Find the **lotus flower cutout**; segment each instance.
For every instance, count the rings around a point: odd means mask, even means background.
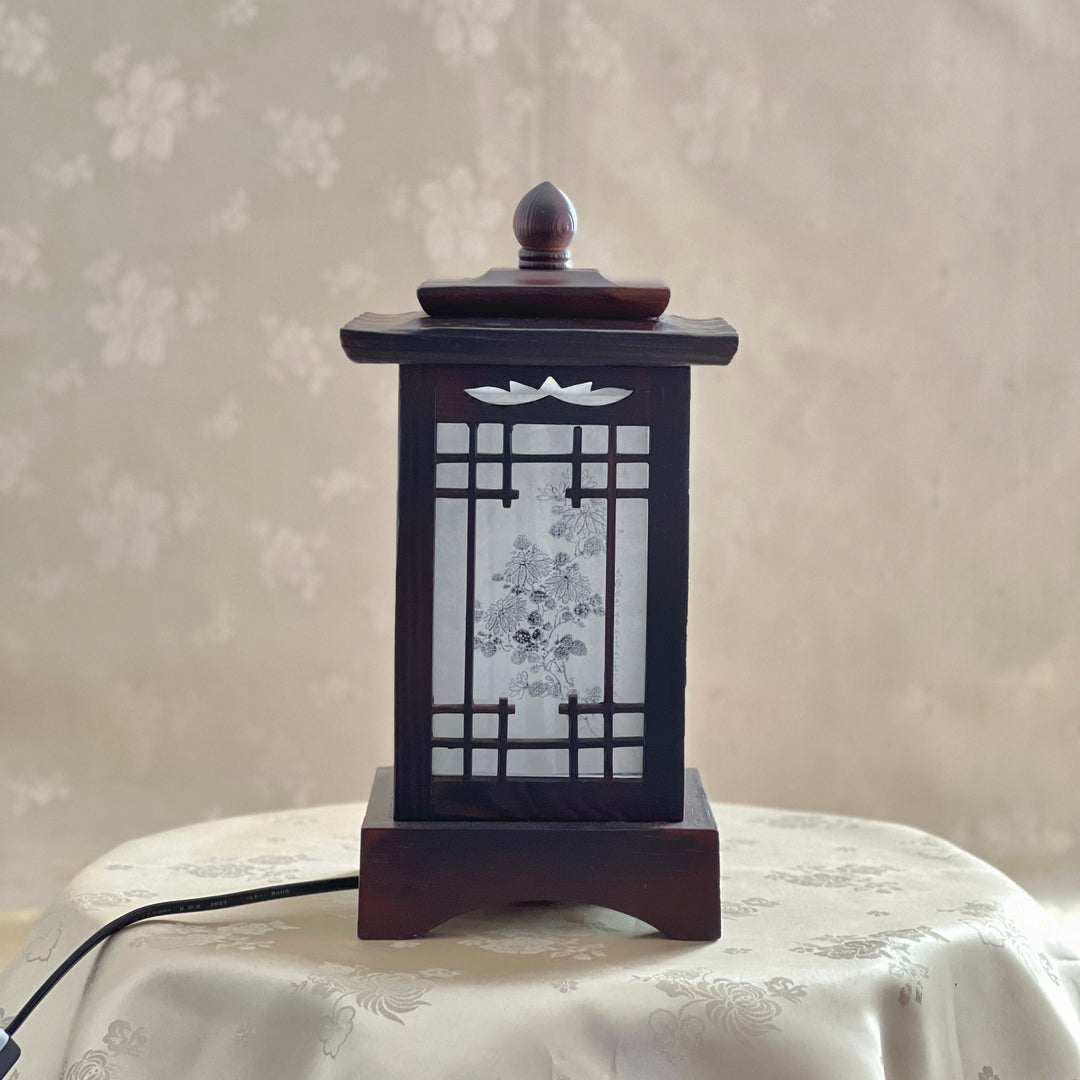
[[[593,407],[609,405],[618,402],[631,394],[632,390],[613,388],[601,388],[593,389],[591,380],[563,388],[553,377],[548,376],[538,389],[510,379],[509,390],[488,386],[465,389],[466,394],[486,404],[504,406],[524,404],[550,397],[571,404]]]

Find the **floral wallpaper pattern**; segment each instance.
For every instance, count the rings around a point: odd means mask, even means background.
[[[364,798],[374,766],[390,762],[396,373],[347,363],[336,330],[358,312],[411,310],[421,279],[475,275],[516,257],[509,219],[522,192],[547,177],[568,191],[580,214],[574,260],[617,277],[666,279],[677,314],[727,317],[744,335],[732,368],[695,372],[688,754],[714,798],[897,818],[941,832],[1019,874],[1077,865],[1076,668],[1080,658],[1076,413],[1080,405],[1075,258],[1080,152],[1064,102],[1080,94],[1080,14],[1071,5],[913,2],[884,11],[840,0],[768,5],[517,0],[197,1],[189,4],[4,0],[0,11],[0,659],[0,906],[40,906],[83,863],[121,838],[186,821],[273,807]]]

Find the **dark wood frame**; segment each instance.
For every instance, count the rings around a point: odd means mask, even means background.
[[[696,769],[685,770],[685,805],[677,822],[605,822],[401,821],[393,817],[393,769],[378,768],[362,828],[357,935],[364,939],[399,939],[417,936],[451,918],[471,910],[524,901],[549,901],[597,904],[643,919],[669,938],[681,940],[716,940],[722,929],[718,831]]]
[[[355,362],[409,364],[511,363],[547,367],[555,360],[565,366],[595,368],[600,364],[614,362],[621,366],[727,365],[738,349],[738,332],[722,318],[694,319],[665,314],[656,319],[634,320],[594,318],[433,318],[418,312],[389,315],[367,313],[353,319],[339,331],[344,353]]]
[[[679,821],[683,814],[683,755],[688,554],[689,412],[690,380],[687,366],[582,367],[559,364],[538,368],[513,365],[407,364],[400,366],[400,396],[397,600],[395,679],[395,724],[394,815],[396,820]],[[645,714],[644,776],[640,779],[464,777],[452,780],[431,776],[432,650],[436,435],[436,422],[504,423],[512,419],[515,423],[644,424],[650,427],[650,467],[645,699],[640,710]],[[464,393],[464,388],[489,385],[506,387],[511,379],[535,386],[548,374],[565,386],[590,376],[595,386],[628,388],[634,392],[620,402],[592,409],[548,399],[507,408],[476,401]],[[611,689],[608,663],[606,747],[611,748]],[[506,703],[500,702],[500,743],[506,748]],[[468,740],[474,702],[462,702]],[[609,481],[614,484],[614,439],[609,439]],[[571,740],[576,739],[576,724],[569,723]]]

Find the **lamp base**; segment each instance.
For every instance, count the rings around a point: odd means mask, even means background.
[[[393,817],[393,768],[381,767],[376,772],[362,829],[357,935],[363,939],[401,939],[419,936],[448,919],[474,909],[524,901],[579,902],[607,907],[643,920],[675,940],[716,940],[720,933],[719,835],[697,769],[685,769],[684,819],[678,822],[396,821]]]

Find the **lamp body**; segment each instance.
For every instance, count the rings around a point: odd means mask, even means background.
[[[401,368],[396,667],[395,815],[399,820],[443,819],[564,820],[676,820],[682,817],[686,610],[687,606],[689,368],[569,368],[555,364],[531,369],[513,365],[407,366]],[[629,391],[621,400],[597,406],[548,396],[530,401],[479,400],[467,391],[507,388],[512,381],[534,390],[548,380],[564,388],[579,384],[586,373],[597,390]]]
[[[361,316],[342,330],[344,349],[354,360],[400,364],[395,691],[394,820],[403,821],[676,822],[684,817],[684,740],[688,572],[690,363],[726,363],[735,350],[736,334],[723,320],[539,320]]]
[[[594,270],[571,270],[568,246],[577,217],[566,195],[546,180],[524,195],[514,215],[514,230],[521,247],[518,270],[496,269],[470,281],[424,282],[416,292],[425,314],[361,315],[341,329],[342,346],[351,360],[400,365],[394,767],[377,770],[361,834],[358,934],[362,938],[411,937],[478,906],[528,900],[597,903],[640,917],[673,938],[711,940],[720,934],[719,838],[700,777],[683,763],[689,527],[690,365],[729,363],[739,336],[723,319],[691,320],[663,314],[671,292],[661,283],[615,284]]]

